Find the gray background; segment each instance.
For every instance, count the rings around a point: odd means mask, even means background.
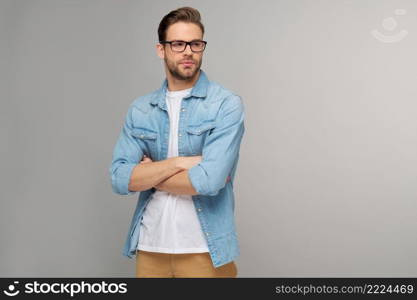
[[[417,276],[417,102],[416,67],[417,1],[307,1],[92,1],[45,1],[1,0],[0,5],[0,84],[1,108],[0,129],[1,139],[0,276],[134,276],[135,261],[120,255],[138,195],[124,196],[112,194],[108,173],[112,152],[129,104],[137,97],[158,88],[165,77],[162,61],[156,56],[157,27],[162,17],[171,10],[187,4],[199,9],[206,27],[207,46],[202,67],[211,79],[241,95],[246,109],[246,128],[236,180],[236,218],[241,254],[236,261],[240,277],[333,276]],[[408,36],[398,43],[384,43],[371,36],[373,28],[390,35],[406,28]],[[399,25],[391,33],[381,27],[383,18],[394,17]],[[407,10],[405,15],[397,16],[393,12],[399,8]]]

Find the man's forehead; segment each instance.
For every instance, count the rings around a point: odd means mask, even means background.
[[[178,22],[169,26],[167,30],[167,34],[166,36],[168,40],[182,40],[187,41],[198,40],[202,39],[202,32],[199,26],[193,23],[190,23]]]

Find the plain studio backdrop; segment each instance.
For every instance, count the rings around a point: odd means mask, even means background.
[[[69,277],[134,277],[136,261],[122,256],[122,249],[138,195],[122,196],[112,193],[108,171],[113,149],[129,105],[136,98],[159,88],[165,76],[162,61],[156,56],[157,28],[162,16],[181,6],[193,6],[201,12],[208,42],[202,66],[209,78],[238,93],[243,99],[246,112],[245,131],[235,185],[236,222],[241,254],[236,261],[240,277],[320,277],[417,276],[417,87],[416,83],[417,1],[346,1],[322,0],[218,1],[0,0],[0,130],[1,138],[0,277]]]

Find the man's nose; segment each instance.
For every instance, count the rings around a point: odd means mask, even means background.
[[[184,53],[191,54],[193,53],[191,49],[191,44],[190,44],[186,45],[186,46],[184,50]]]

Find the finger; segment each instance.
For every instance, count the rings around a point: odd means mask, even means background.
[[[148,157],[144,157],[141,162],[143,163],[147,163],[152,162],[152,161],[153,160]]]

